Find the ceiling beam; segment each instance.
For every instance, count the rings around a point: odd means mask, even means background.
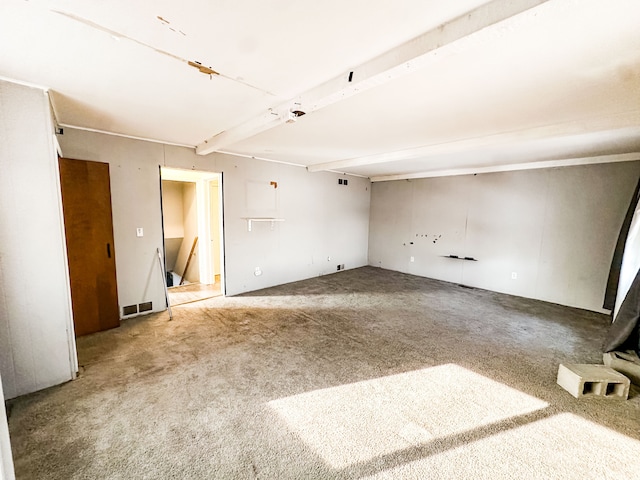
[[[217,151],[288,121],[295,120],[290,117],[291,110],[299,110],[307,114],[370,89],[419,70],[443,47],[544,3],[549,0],[493,0],[473,10],[415,38],[316,87],[272,109],[266,114],[213,136],[196,146],[196,153],[204,155]]]
[[[208,139],[196,146],[196,153],[199,155],[206,155],[215,152],[221,151],[226,147],[244,139],[280,125],[287,121],[284,110],[288,111],[288,109],[271,109],[266,113],[252,119],[242,124],[220,133]]]
[[[618,154],[578,158],[563,159],[522,163],[505,165],[497,165],[482,167],[463,168],[444,170],[438,170],[415,173],[374,176],[370,178],[371,182],[376,182],[406,180],[450,176],[467,175],[538,169],[585,165],[636,161],[640,160],[640,152],[631,152],[633,153]]]
[[[315,164],[307,167],[310,172],[341,170],[377,164],[408,160],[420,159],[426,157],[467,151],[473,149],[510,145],[520,142],[528,142],[546,139],[598,133],[602,135],[620,133],[633,128],[633,135],[637,134],[637,127],[628,127],[631,125],[636,126],[640,117],[640,109],[615,114],[525,129],[435,143],[413,148]]]

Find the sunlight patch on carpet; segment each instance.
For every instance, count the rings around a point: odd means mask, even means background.
[[[533,479],[570,478],[589,480],[637,478],[640,467],[640,442],[575,415],[567,413],[553,416],[513,429],[501,431],[476,441],[472,441],[456,448],[365,477],[370,480],[405,478],[442,478],[507,479],[520,478]]]
[[[274,409],[294,432],[333,468],[342,468],[425,443],[438,438],[456,434],[545,408],[548,403],[454,364],[448,364],[430,368],[305,393],[269,402],[270,407]]]

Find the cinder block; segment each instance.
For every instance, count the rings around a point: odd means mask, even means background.
[[[632,384],[640,386],[640,359],[636,353],[632,351],[625,352],[621,352],[613,351],[615,352],[604,353],[603,358],[604,364],[629,378]]]
[[[557,379],[557,383],[572,395],[577,398],[588,397],[594,397],[627,400],[630,386],[630,381],[627,377],[604,365],[574,364],[560,364]]]

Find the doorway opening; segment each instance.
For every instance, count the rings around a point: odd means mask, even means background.
[[[164,239],[164,261],[169,300],[172,306],[198,301],[225,294],[222,185],[222,174],[210,172],[176,169],[160,167],[161,193]]]

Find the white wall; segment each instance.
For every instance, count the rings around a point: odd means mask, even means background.
[[[219,186],[217,181],[209,181],[210,195],[209,193],[211,219],[210,220],[210,232],[211,250],[214,262],[213,275],[221,275],[221,256],[220,233],[220,215]]]
[[[612,164],[376,183],[372,187],[369,259],[371,265],[496,291],[597,311],[601,310],[610,264],[619,231],[640,172],[640,162]],[[477,262],[448,259],[444,257],[451,254],[478,258]],[[518,279],[511,279],[514,271]]]
[[[111,163],[111,179],[118,286],[121,306],[151,300],[155,311],[164,309],[164,294],[154,252],[162,243],[158,166],[217,172],[223,172],[226,291],[231,295],[334,272],[337,264],[344,264],[347,269],[366,265],[369,217],[370,181],[356,177],[349,177],[349,186],[337,185],[338,175],[331,172],[309,173],[304,168],[218,154],[199,156],[190,149],[163,145],[65,128],[65,134],[59,138],[65,157]],[[251,199],[252,188],[268,187],[271,180],[279,183],[275,193],[275,204],[262,211]],[[242,218],[253,215],[282,217],[286,222],[276,224],[273,231],[267,223],[255,225],[252,232],[247,231],[247,222]],[[135,236],[135,227],[145,227],[145,235],[142,239]],[[254,276],[255,267],[260,267],[263,275]]]
[[[183,182],[162,180],[162,201],[164,221],[164,232],[165,238],[180,238],[184,237],[183,196]]]
[[[11,398],[70,380],[75,372],[75,345],[73,339],[70,294],[63,226],[57,157],[54,147],[48,102],[43,91],[0,81],[0,366],[5,398]]]
[[[195,249],[188,270],[185,276],[185,270],[193,244],[195,237],[198,236],[198,219],[196,189],[196,184],[193,182],[183,182],[182,193],[182,201],[183,213],[182,211],[184,237],[178,255],[174,271],[184,277],[190,283],[199,282],[200,278],[198,256],[198,248]]]
[[[227,292],[233,294],[334,272],[338,264],[344,264],[347,269],[367,265],[367,255],[370,181],[356,177],[349,177],[349,186],[337,185],[339,175],[331,173],[309,173],[302,168],[264,162],[248,162],[241,158],[228,157],[219,162],[223,166],[224,220]],[[268,204],[261,210],[247,193],[258,184],[268,185],[272,181],[277,182],[275,208]],[[247,231],[247,221],[242,219],[253,215],[283,218],[284,222],[275,224],[272,231],[269,223],[254,224],[252,233]],[[257,266],[264,273],[260,277],[253,274]]]
[[[171,181],[162,180],[162,213],[164,220],[164,228],[165,268],[167,272],[175,271],[178,256],[183,240],[184,235],[183,200],[183,182]]]

